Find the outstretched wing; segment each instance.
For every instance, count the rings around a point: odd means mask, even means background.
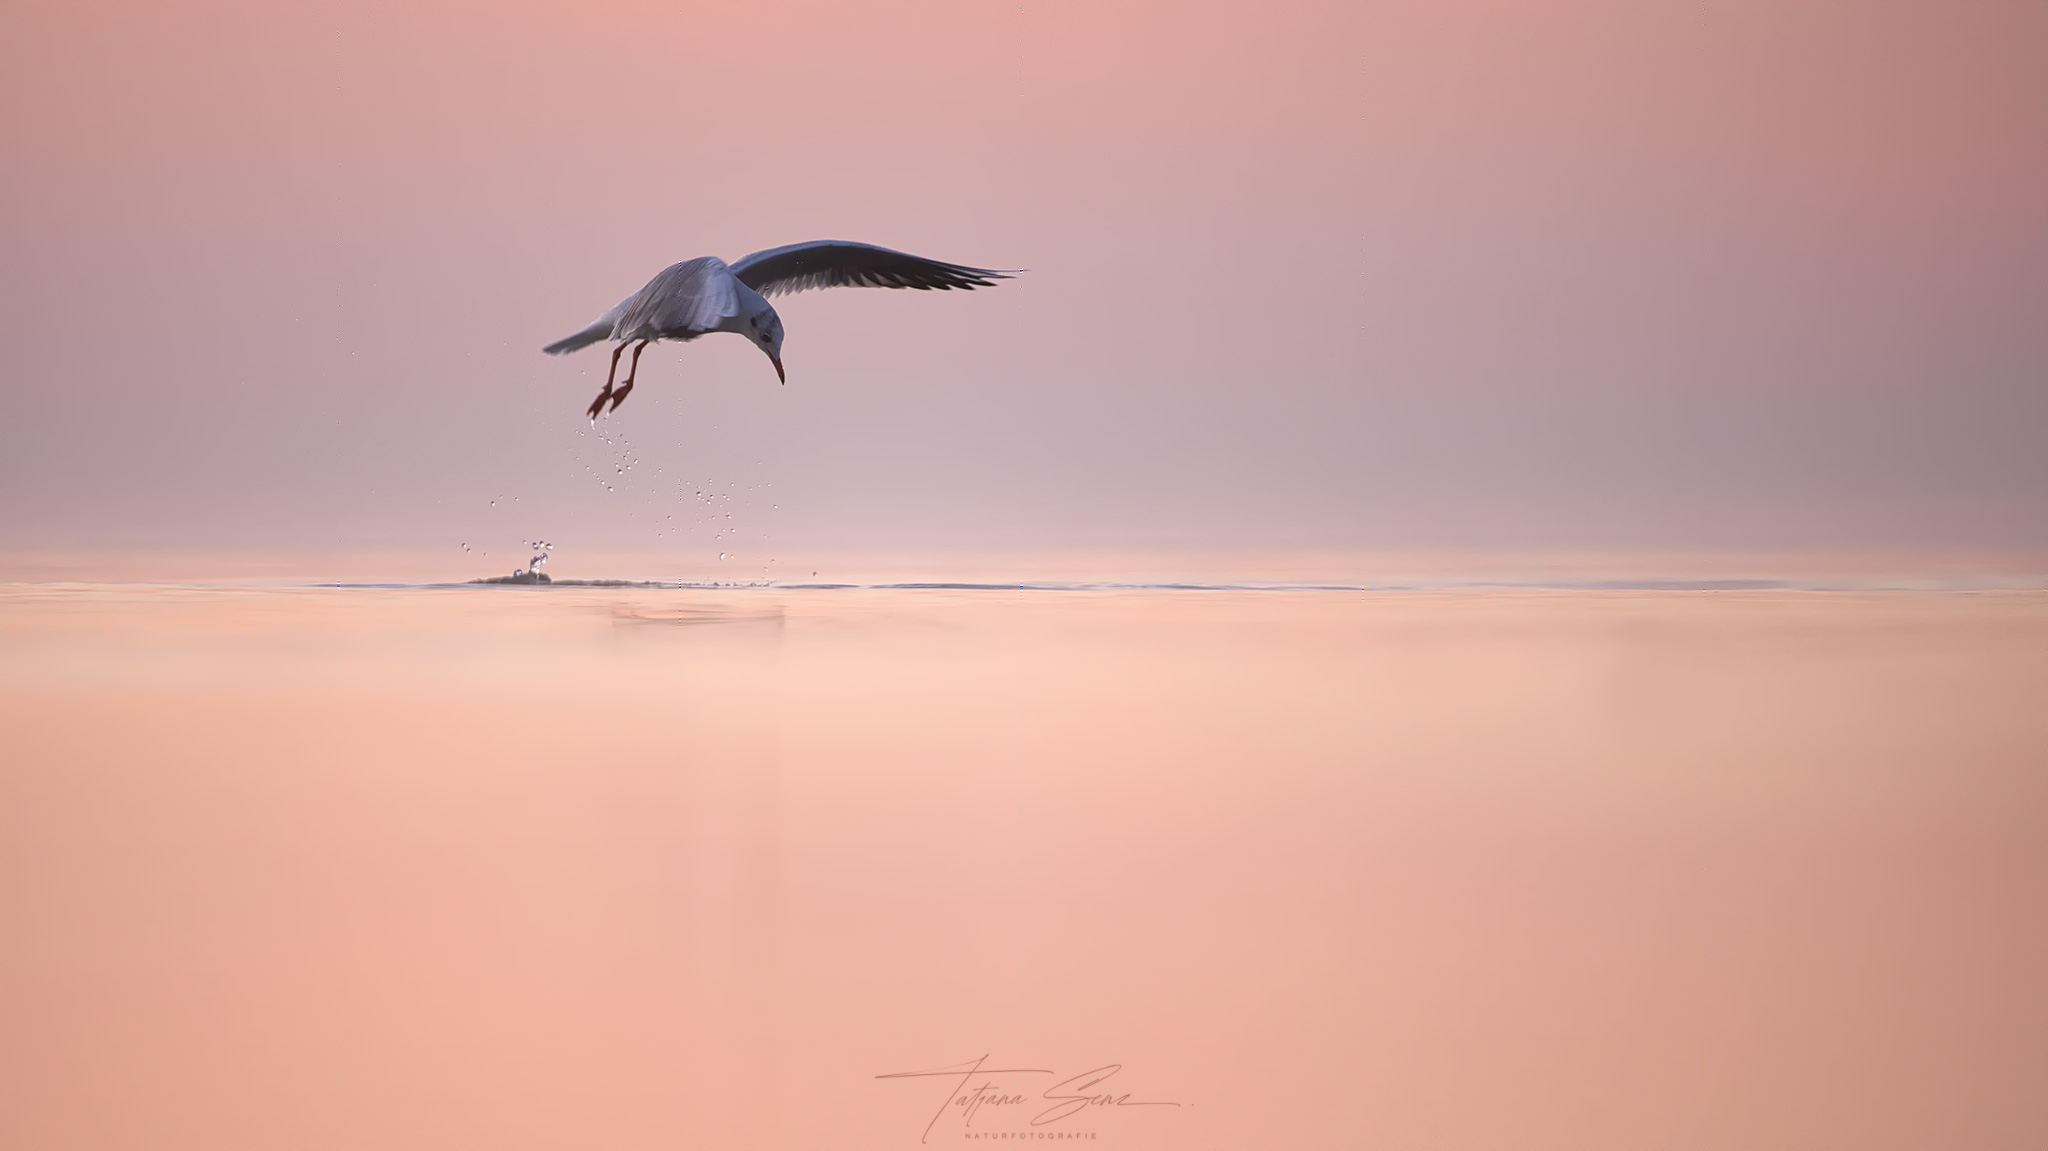
[[[744,284],[765,296],[831,287],[875,287],[949,290],[994,286],[993,281],[1011,277],[1014,273],[939,262],[868,244],[827,240],[791,245],[750,254],[731,265],[731,272]]]

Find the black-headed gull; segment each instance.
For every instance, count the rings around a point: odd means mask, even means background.
[[[944,263],[862,243],[826,240],[803,243],[753,253],[730,265],[715,257],[701,257],[674,264],[582,330],[543,349],[549,355],[565,354],[604,340],[616,341],[606,384],[587,411],[593,422],[608,402],[614,410],[632,390],[639,357],[647,344],[659,340],[690,340],[715,331],[743,335],[763,350],[786,383],[780,353],[784,334],[780,317],[764,297],[818,288],[855,286],[949,290],[988,287],[1014,273]],[[619,358],[629,343],[634,345],[627,376],[615,391],[613,383]]]

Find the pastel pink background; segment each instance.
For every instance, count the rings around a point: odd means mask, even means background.
[[[639,547],[696,561],[854,546],[2041,544],[2048,532],[2048,99],[2048,14],[2036,3],[1077,3],[495,4],[10,3],[1,43],[0,524],[15,545],[494,548],[537,534],[572,548]],[[1031,271],[992,293],[820,293],[787,301],[789,387],[735,340],[656,349],[635,399],[598,438],[580,420],[602,362],[536,354],[672,261],[820,237],[864,239],[947,259]],[[699,489],[732,496],[737,536],[715,537]]]
[[[2018,3],[252,3],[10,3],[0,28],[0,1145],[46,1147],[913,1147],[932,1092],[872,1077],[976,1056],[1070,1069],[1124,1061],[1130,1089],[1189,1109],[1103,1117],[1104,1145],[1155,1148],[2041,1148],[2048,1046],[2048,713],[2041,555],[2048,524],[2048,7]],[[988,293],[816,293],[786,300],[788,387],[735,339],[650,351],[633,401],[594,430],[581,418],[604,361],[539,355],[667,263],[826,236],[1028,272]],[[502,572],[552,539],[558,575],[1360,582],[1403,591],[388,587]]]

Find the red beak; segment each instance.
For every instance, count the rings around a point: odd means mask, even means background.
[[[777,357],[771,355],[771,362],[777,372],[779,381],[786,384],[786,377],[781,360]]]

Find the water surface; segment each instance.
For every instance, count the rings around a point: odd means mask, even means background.
[[[1205,587],[1114,586],[1119,580],[877,578],[839,587],[186,586],[30,582],[1,586],[0,916],[0,1140],[17,1147],[906,1148],[1035,1131],[1127,1148],[2038,1147],[2048,1134],[2048,777],[2048,594],[2024,590],[1814,590],[1778,573],[1505,582],[1176,580]],[[983,1058],[1003,1075],[879,1079]],[[1046,1120],[1053,1094],[1124,1097]],[[1117,1066],[1089,1090],[1059,1081]]]

